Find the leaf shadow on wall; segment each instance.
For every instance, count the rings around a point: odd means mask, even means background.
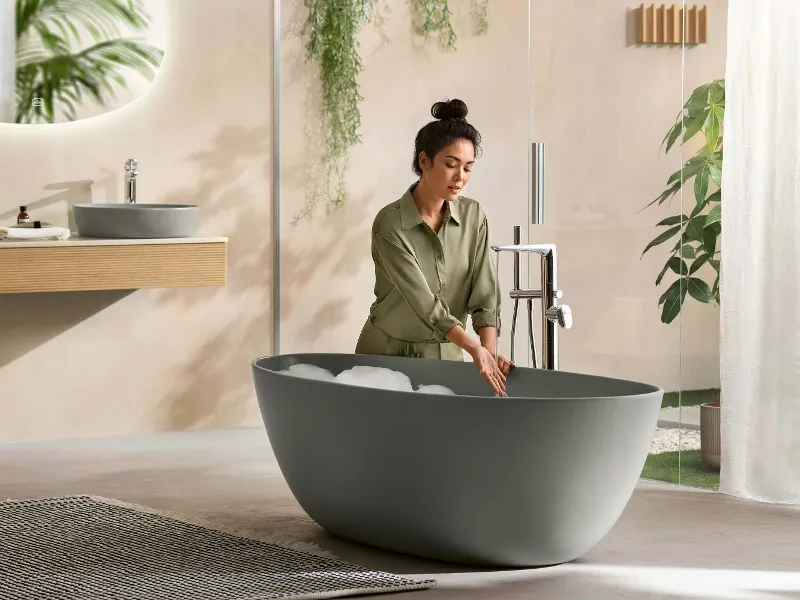
[[[8,365],[95,315],[131,294],[133,290],[101,290],[81,292],[47,292],[0,295],[0,328],[2,340],[0,347],[0,368]],[[59,190],[55,193],[33,201],[25,201],[29,212],[35,220],[37,213],[63,205],[66,211],[60,224],[69,224],[73,230],[72,208],[75,204],[92,202],[92,190],[93,180],[62,181],[44,185],[44,190]],[[15,221],[18,208],[0,214],[0,223]]]
[[[290,341],[291,351],[304,351],[324,333],[349,320],[353,297],[362,294],[349,283],[371,262],[369,234],[375,210],[371,202],[371,192],[356,196],[350,194],[345,205],[337,210],[331,209],[326,200],[327,171],[323,158],[326,152],[327,136],[321,110],[322,91],[318,64],[307,62],[304,29],[308,13],[303,5],[297,4],[284,23],[281,36],[287,43],[283,53],[284,71],[290,75],[282,81],[281,89],[285,102],[299,101],[303,103],[302,117],[293,122],[282,122],[281,136],[288,141],[281,162],[281,213],[290,216],[288,226],[280,234],[280,254],[281,338]],[[383,30],[389,3],[379,2],[372,23],[377,29],[383,45],[389,40]],[[356,179],[363,166],[350,163],[347,175],[350,180]],[[351,352],[359,331],[354,331],[345,348],[330,349]],[[363,289],[363,294],[372,294],[371,284]]]
[[[347,281],[357,275],[364,261],[369,261],[369,234],[373,217],[370,207],[370,194],[357,198],[350,194],[345,205],[336,210],[326,204],[325,186],[327,179],[324,162],[321,158],[325,152],[324,129],[319,108],[320,98],[319,86],[313,80],[306,80],[305,97],[305,115],[302,134],[295,138],[303,140],[302,152],[295,153],[296,160],[282,160],[281,175],[281,212],[292,214],[288,231],[280,231],[280,263],[281,331],[287,330],[293,341],[293,351],[301,351],[304,340],[316,340],[321,332],[328,330],[347,318],[354,291]],[[351,164],[348,174],[356,178],[360,166]],[[282,136],[292,135],[291,129],[283,126]],[[322,283],[326,292],[320,295],[318,287]],[[308,298],[313,298],[313,308],[308,309]],[[326,281],[320,281],[319,275],[323,275]]]
[[[250,360],[269,352],[271,345],[272,230],[271,225],[271,133],[267,126],[249,129],[237,126],[228,126],[221,130],[214,139],[210,148],[188,156],[199,172],[194,186],[167,195],[159,202],[185,204],[201,203],[201,226],[197,236],[228,236],[227,281],[226,287],[190,288],[174,288],[162,291],[158,300],[160,304],[179,309],[188,318],[203,322],[208,311],[222,311],[230,313],[218,321],[220,329],[203,339],[202,344],[183,360],[176,361],[172,389],[165,393],[155,414],[156,426],[167,430],[239,426],[249,413],[248,404],[254,394],[250,370]]]

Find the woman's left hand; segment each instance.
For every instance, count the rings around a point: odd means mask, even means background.
[[[513,362],[500,355],[497,355],[497,363],[498,367],[502,373],[507,377],[512,367],[516,366]]]

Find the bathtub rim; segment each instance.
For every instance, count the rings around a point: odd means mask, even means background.
[[[601,380],[634,385],[648,390],[633,394],[619,394],[568,396],[555,397],[551,396],[507,396],[503,397],[460,394],[451,395],[447,394],[437,394],[413,390],[413,392],[372,387],[300,377],[261,366],[258,361],[283,357],[324,357],[359,356],[355,354],[315,352],[316,353],[292,353],[273,355],[265,355],[254,359],[251,363],[252,370],[264,371],[275,376],[299,379],[312,384],[334,384],[352,389],[373,389],[389,394],[400,394],[405,395],[412,393],[422,398],[455,398],[475,400],[490,400],[495,403],[499,401],[523,401],[528,400],[565,402],[570,401],[609,400],[622,398],[635,400],[649,397],[653,394],[661,393],[663,398],[664,390],[659,386],[638,381],[606,376],[559,370],[561,373],[577,375],[597,380]],[[314,364],[312,363],[296,363],[300,364]]]

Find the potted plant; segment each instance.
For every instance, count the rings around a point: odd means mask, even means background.
[[[694,90],[662,142],[668,153],[680,137],[685,148],[696,137],[699,148],[668,180],[665,191],[645,207],[662,204],[683,190],[691,190],[683,198],[683,210],[660,221],[656,226],[666,228],[647,245],[642,254],[666,242],[674,242],[669,256],[656,279],[656,286],[660,285],[668,272],[674,279],[659,299],[662,323],[671,323],[679,313],[687,294],[698,302],[719,306],[720,298],[720,273],[721,257],[718,241],[721,230],[721,197],[725,87],[724,80],[715,80]],[[701,446],[701,459],[710,467],[720,468],[720,395],[715,402],[702,404],[700,408]],[[691,179],[693,183],[691,189],[686,185]]]

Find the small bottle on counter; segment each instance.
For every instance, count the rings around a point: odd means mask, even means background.
[[[17,221],[18,224],[26,224],[30,223],[30,217],[27,211],[27,206],[20,206],[20,213],[18,214]]]

